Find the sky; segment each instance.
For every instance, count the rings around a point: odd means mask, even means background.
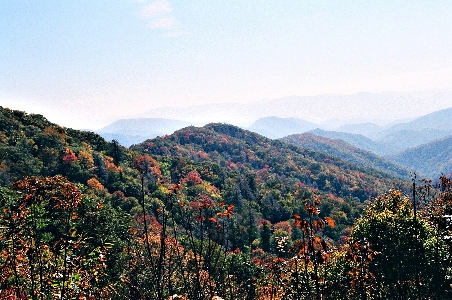
[[[97,129],[107,125],[116,119],[139,114],[149,110],[164,107],[181,107],[211,103],[247,103],[265,99],[275,99],[291,96],[310,96],[326,94],[351,94],[361,92],[452,90],[452,1],[393,1],[296,1],[198,0],[188,1],[90,0],[41,1],[27,0],[2,0],[0,6],[0,106],[42,114],[51,121],[67,127],[82,129]],[[400,103],[401,114],[406,103]]]

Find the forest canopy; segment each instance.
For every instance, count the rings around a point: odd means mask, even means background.
[[[433,182],[414,178],[410,182],[318,152],[268,139],[254,133],[226,124],[210,124],[200,128],[191,127],[126,148],[115,141],[108,142],[94,133],[68,129],[49,122],[41,116],[0,108],[0,299],[336,299],[451,299],[451,250],[452,181],[444,176]]]

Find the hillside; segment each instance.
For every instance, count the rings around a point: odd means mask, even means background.
[[[64,163],[64,157],[70,159],[75,151],[79,153],[81,151],[87,155],[85,160],[77,166],[81,173],[73,176],[89,179],[88,169],[92,168],[91,163],[95,154],[103,153],[113,156],[114,147],[97,134],[91,132],[81,131],[65,128],[50,122],[41,115],[27,114],[23,112],[0,107],[0,184],[8,184],[27,175],[39,175],[50,176],[75,172],[75,168],[70,170],[69,164]]]
[[[376,154],[382,156],[394,152],[394,148],[390,145],[386,145],[379,142],[375,141],[360,134],[355,134],[343,132],[335,131],[327,131],[319,129],[316,129],[309,132],[322,137],[333,139],[339,139],[344,141],[356,147]]]
[[[400,164],[405,165],[417,171],[419,175],[428,177],[430,179],[435,179],[442,175],[450,175],[452,172],[452,136],[451,136],[425,144],[416,147],[405,151],[396,155],[390,156],[387,158]]]
[[[426,280],[421,292],[436,299],[448,299],[449,281],[444,279],[450,270],[449,246],[435,237],[451,233],[421,219],[423,214],[414,219],[425,234],[413,235],[412,201],[401,192],[409,192],[410,183],[392,177],[384,172],[362,167],[321,152],[292,145],[226,124],[209,124],[203,127],[188,127],[167,135],[151,139],[127,149],[115,142],[108,142],[95,133],[69,129],[50,122],[43,117],[0,107],[0,278],[0,299],[32,299],[37,293],[51,299],[69,298],[136,299],[170,299],[176,294],[191,299],[213,299],[218,295],[224,299],[303,299],[306,295],[303,289],[308,287],[310,299],[362,299],[366,294],[356,287],[356,271],[364,278],[378,278],[379,295],[393,295],[403,281],[409,284],[398,294],[407,295],[413,289],[416,276],[406,272],[412,269],[413,262]],[[449,201],[452,183],[443,178],[444,197],[436,201]],[[417,243],[420,251],[416,255],[405,249]],[[434,211],[436,220],[450,210]],[[274,290],[280,291],[278,298],[274,298]],[[403,272],[394,272],[394,265]]]
[[[408,149],[440,139],[444,138],[452,134],[452,120],[450,117],[452,114],[452,108],[448,108],[431,113],[417,118],[409,122],[396,124],[387,129],[380,132],[377,139],[380,143],[388,146],[392,146],[397,151],[404,151]]]
[[[239,220],[246,207],[252,205],[255,216],[275,223],[288,220],[295,213],[299,213],[301,202],[293,203],[295,193],[309,197],[316,194],[323,199],[323,214],[334,213],[338,226],[328,234],[333,238],[339,237],[341,231],[350,226],[359,214],[359,204],[394,186],[405,187],[405,182],[389,178],[387,174],[357,166],[319,152],[293,146],[227,124],[212,124],[201,127],[187,127],[172,134],[152,139],[127,149],[114,142],[108,142],[95,133],[74,130],[51,123],[42,116],[2,108],[0,118],[0,184],[7,186],[27,175],[44,176],[64,175],[71,181],[84,186],[96,182],[105,189],[108,199],[118,192],[122,193],[128,212],[140,197],[139,176],[132,163],[141,155],[152,155],[160,166],[161,178],[168,184],[179,182],[196,170],[203,182],[215,187],[226,202],[236,205]],[[246,246],[246,237],[240,242],[236,241],[237,245]],[[338,218],[345,211],[346,219]]]
[[[378,170],[406,180],[410,178],[409,171],[405,168],[395,164],[368,151],[363,150],[341,140],[326,138],[310,133],[292,135],[282,138],[281,140],[288,143],[317,151],[320,151],[345,160],[358,165]]]
[[[200,127],[189,127],[179,130],[168,136],[154,138],[137,145],[132,145],[131,150],[151,155],[158,161],[170,165],[171,182],[177,182],[189,172],[190,160],[195,164],[195,168],[202,178],[219,189],[224,200],[228,203],[233,204],[238,215],[236,219],[239,227],[246,228],[251,214],[253,223],[260,218],[273,224],[288,221],[293,214],[303,214],[302,204],[313,197],[320,200],[321,216],[330,216],[337,223],[336,227],[325,232],[327,237],[336,240],[350,230],[350,226],[359,215],[362,203],[391,188],[409,189],[409,185],[406,181],[397,179],[386,173],[353,164],[321,152],[288,144],[278,140],[272,140],[255,133],[231,125],[215,123]],[[249,233],[243,232],[237,244],[244,246],[252,240]]]
[[[210,124],[203,127],[187,127],[172,134],[152,139],[127,149],[114,142],[108,142],[95,133],[74,130],[51,123],[42,116],[2,108],[0,116],[0,185],[8,186],[26,176],[53,176],[62,175],[92,193],[98,193],[95,189],[101,190],[104,197],[101,201],[129,213],[137,210],[140,197],[140,178],[137,168],[137,161],[144,159],[158,165],[162,189],[167,190],[172,184],[195,181],[196,188],[189,192],[190,197],[204,189],[215,192],[216,197],[235,206],[237,230],[245,226],[249,232],[230,242],[240,248],[248,247],[256,237],[261,219],[275,224],[288,221],[294,213],[302,214],[304,200],[314,197],[321,199],[322,216],[331,216],[338,226],[325,232],[326,236],[332,240],[336,240],[347,231],[360,214],[363,202],[395,186],[405,188],[406,182],[392,178],[385,173],[360,167],[319,152],[286,144],[231,125],[221,124]],[[250,213],[254,221],[249,223]]]
[[[438,129],[425,128],[417,130],[403,129],[386,132],[385,136],[379,140],[380,143],[389,147],[394,147],[394,152],[390,154],[393,154],[397,152],[402,152],[410,148],[414,148],[423,144],[427,144],[431,142],[445,137],[452,134],[452,130],[442,129],[444,130]]]
[[[188,127],[178,131],[171,135],[152,139],[138,145],[134,145],[132,149],[141,152],[163,157],[168,156],[182,157],[200,162],[214,162],[225,168],[245,174],[250,173],[274,175],[277,180],[293,185],[299,182],[305,186],[312,187],[339,197],[357,197],[362,201],[394,185],[403,185],[403,181],[399,181],[389,177],[387,173],[372,170],[349,163],[326,154],[308,149],[286,144],[276,140],[272,140],[255,133],[228,124],[209,124],[203,127]]]

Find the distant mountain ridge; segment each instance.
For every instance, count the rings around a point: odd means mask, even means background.
[[[381,119],[385,122],[395,121],[401,118],[413,118],[419,116],[418,107],[426,106],[426,113],[441,109],[452,107],[452,91],[445,91],[437,90],[422,92],[393,92],[373,93],[361,92],[347,95],[339,94],[327,94],[312,96],[291,96],[274,99],[267,99],[246,103],[227,103],[196,105],[184,107],[163,107],[150,110],[137,115],[136,118],[158,118],[177,119],[192,122],[222,122],[244,127],[261,118],[272,116],[283,118],[296,118],[317,123],[329,120],[324,116],[334,116],[343,120],[350,119],[370,120]],[[402,113],[396,103],[406,103]]]
[[[319,126],[318,124],[306,121],[296,118],[280,118],[273,116],[270,117],[260,118],[249,127],[247,129],[273,139],[281,138],[288,135],[304,132],[317,128]]]
[[[329,138],[318,135],[308,131],[307,133],[291,135],[283,138],[281,140],[288,143],[317,151],[320,151],[347,161],[366,167],[378,170],[406,180],[409,178],[409,170],[388,160],[380,157],[373,153],[354,146],[342,140]]]
[[[309,132],[317,135],[331,139],[338,139],[346,142],[356,147],[376,154],[382,156],[394,152],[394,148],[392,147],[373,140],[360,134],[354,134],[345,132],[333,131],[327,131],[319,129],[316,129]]]
[[[417,118],[409,122],[397,124],[394,125],[387,130],[414,130],[433,129],[445,131],[444,130],[452,131],[452,107],[449,108],[440,110]]]
[[[448,137],[419,146],[389,157],[388,158],[397,163],[407,166],[414,170],[415,170],[431,179],[437,178],[442,175],[448,175],[452,174],[452,136],[448,136]]]
[[[440,110],[415,119],[409,122],[396,124],[378,133],[378,141],[386,145],[392,145],[398,152],[440,139],[452,134],[452,106],[451,108]]]
[[[129,147],[130,145],[139,143],[147,139],[156,137],[162,135],[169,134],[181,128],[196,124],[192,122],[161,118],[138,118],[136,119],[121,119],[111,124],[96,131],[99,134],[107,140],[118,140],[123,146]]]
[[[379,156],[384,157],[393,162],[427,175],[431,176],[438,170],[443,173],[449,173],[447,162],[449,158],[447,152],[440,155],[435,152],[436,147],[429,144],[445,139],[452,134],[452,108],[447,108],[403,123],[399,123],[391,126],[382,126],[372,123],[346,124],[333,129],[327,124],[319,124],[296,118],[285,118],[272,116],[259,119],[254,123],[244,128],[273,139],[281,138],[295,134],[300,134],[308,132],[330,139],[342,140],[360,149],[371,152]],[[141,118],[135,119],[120,120],[96,132],[107,140],[117,140],[123,145],[128,147],[134,144],[138,144],[148,139],[166,135],[191,125],[203,125],[202,121],[197,123],[185,121],[160,118]],[[413,153],[421,153],[422,160],[418,162]],[[320,141],[318,147],[323,146]],[[411,156],[412,162],[408,161]],[[411,151],[415,148],[417,152]]]
[[[385,129],[385,127],[369,122],[365,122],[367,123],[349,124],[343,125],[337,128],[335,131],[344,132],[354,134],[359,134],[367,137],[372,139],[372,138],[376,139],[375,135],[379,133]]]
[[[441,130],[425,128],[426,129],[414,130],[406,130],[404,129],[390,132],[381,139],[379,143],[388,147],[392,147],[394,150],[392,154],[405,151],[405,150],[426,144],[443,138],[451,134],[452,134],[452,131],[446,130]]]

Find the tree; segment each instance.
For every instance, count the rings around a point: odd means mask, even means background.
[[[261,248],[266,252],[270,252],[271,248],[270,247],[270,239],[272,235],[272,231],[271,224],[269,221],[265,220],[262,222],[262,226],[260,234],[261,242]]]
[[[360,219],[356,223],[350,235],[351,250],[355,249],[360,256],[364,248],[369,255],[368,274],[362,275],[374,278],[375,283],[373,292],[375,297],[399,299],[418,298],[428,297],[428,286],[436,271],[431,264],[432,254],[430,244],[432,243],[433,231],[423,219],[415,218],[412,208],[411,199],[397,190],[393,190],[376,198]],[[418,279],[421,284],[416,284]]]
[[[438,190],[433,189],[432,183],[424,180],[424,185],[420,189],[420,197],[427,195],[434,195],[432,200],[428,204],[426,208],[423,212],[424,216],[434,229],[435,236],[431,244],[432,250],[431,264],[436,271],[430,281],[430,294],[435,295],[440,299],[439,294],[446,299],[451,298],[452,292],[450,288],[452,283],[452,179],[442,175],[439,179]]]
[[[0,289],[2,298],[14,299],[16,298],[47,299],[52,296],[62,299],[66,299],[95,294],[99,296],[108,294],[102,288],[98,289],[96,282],[102,275],[105,268],[106,251],[100,248],[91,248],[87,238],[78,232],[77,221],[79,217],[78,211],[82,205],[82,196],[77,186],[61,176],[52,177],[27,177],[14,183],[14,187],[18,193],[19,197],[5,201],[1,215],[2,231],[0,235],[0,240],[7,241],[2,246],[1,257],[6,263],[2,264],[1,269],[2,279]]]

